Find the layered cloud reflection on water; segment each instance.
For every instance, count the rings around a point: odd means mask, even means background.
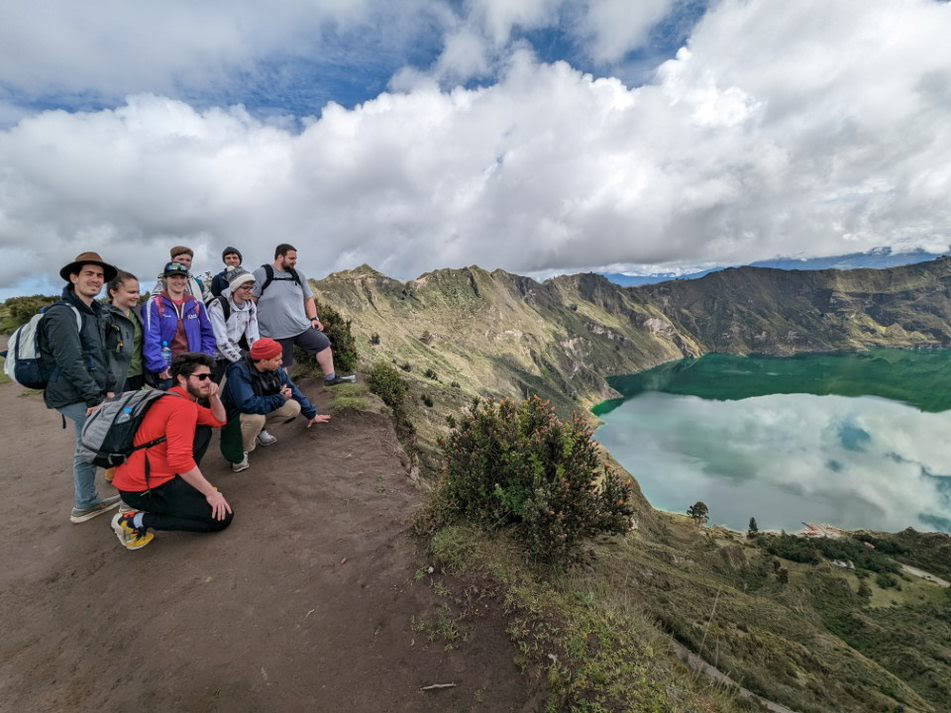
[[[596,433],[597,439],[636,477],[648,499],[657,507],[683,513],[694,501],[703,500],[710,507],[711,521],[744,530],[752,515],[762,528],[797,530],[803,521],[831,523],[849,529],[866,528],[883,530],[918,529],[951,531],[951,450],[948,446],[951,413],[926,413],[899,403],[873,397],[854,398],[797,394],[770,395],[735,401],[720,401],[652,392],[638,395],[604,417],[605,423]]]

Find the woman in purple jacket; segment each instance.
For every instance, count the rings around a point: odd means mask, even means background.
[[[168,262],[163,272],[166,285],[165,291],[151,297],[144,307],[142,318],[144,329],[143,354],[146,370],[151,376],[151,382],[159,388],[167,388],[171,385],[170,364],[174,357],[186,352],[204,353],[214,357],[216,353],[216,342],[213,329],[204,306],[201,301],[186,293],[186,285],[190,276],[187,268],[178,262]]]

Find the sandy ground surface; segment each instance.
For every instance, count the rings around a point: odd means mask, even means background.
[[[421,498],[406,478],[389,420],[374,414],[341,415],[330,424],[305,431],[302,420],[273,430],[281,442],[252,454],[252,469],[234,475],[217,452],[217,435],[203,465],[207,476],[223,491],[237,512],[232,527],[220,534],[158,533],[152,544],[137,552],[124,551],[111,531],[107,515],[76,526],[67,521],[73,493],[69,464],[73,433],[61,430],[58,414],[47,410],[39,396],[8,383],[0,386],[0,430],[2,434],[0,600],[0,711],[33,711],[529,711],[538,708],[538,698],[514,664],[504,620],[491,613],[468,624],[466,642],[452,652],[418,632],[412,622],[431,614],[442,602],[415,574],[426,561],[407,532],[410,514]],[[328,401],[321,387],[307,386],[322,410]],[[424,685],[455,683],[455,687],[422,692]],[[114,492],[102,483],[100,493]]]

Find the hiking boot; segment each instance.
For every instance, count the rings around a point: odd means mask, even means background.
[[[243,452],[243,457],[241,461],[237,463],[232,463],[232,471],[236,473],[241,472],[248,469],[250,466],[247,452]]]
[[[342,384],[356,383],[357,379],[356,375],[343,375],[345,376],[336,375],[330,379],[324,378],[324,386],[334,386]]]
[[[97,503],[87,508],[79,509],[73,508],[71,513],[70,520],[73,523],[81,523],[96,517],[116,507],[120,502],[120,496],[116,495],[102,499]]]
[[[137,510],[125,513],[117,513],[112,520],[112,528],[120,542],[123,546],[130,550],[135,550],[140,549],[150,543],[154,538],[154,534],[147,531],[145,527],[136,528],[133,523]]]
[[[267,447],[276,443],[278,439],[266,430],[262,430],[257,437],[257,443],[261,446]]]

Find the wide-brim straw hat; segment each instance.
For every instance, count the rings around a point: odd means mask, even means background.
[[[110,281],[116,277],[118,271],[116,267],[103,261],[100,255],[94,252],[84,252],[77,256],[75,260],[63,267],[60,271],[61,277],[68,282],[71,273],[77,272],[82,265],[87,264],[94,264],[99,266],[103,269],[105,281]]]

